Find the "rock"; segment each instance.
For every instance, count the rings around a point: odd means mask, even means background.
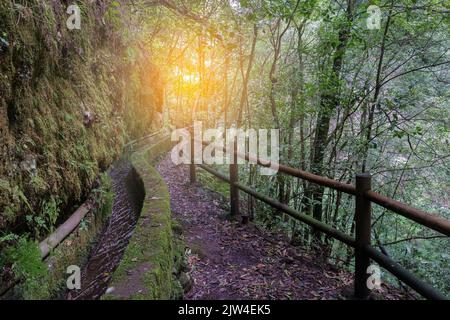
[[[189,292],[192,289],[193,281],[190,275],[184,272],[181,272],[179,280],[181,285],[185,293]]]
[[[115,288],[113,287],[109,287],[106,291],[105,295],[106,294],[110,294],[114,292],[115,290]]]
[[[93,123],[98,122],[100,122],[99,121],[98,117],[89,111],[85,111],[83,114],[83,122],[86,127],[91,127]]]
[[[190,267],[188,261],[186,257],[184,257],[181,262],[180,269],[181,271],[186,273],[190,271]]]
[[[24,171],[28,172],[31,176],[35,176],[37,173],[37,164],[36,159],[33,155],[29,154],[28,153],[25,157],[25,158],[20,164],[20,168]]]
[[[9,47],[9,42],[5,39],[1,37],[0,38],[0,53],[2,53],[6,51]]]

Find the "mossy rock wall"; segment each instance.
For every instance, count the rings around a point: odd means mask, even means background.
[[[166,185],[162,178],[153,166],[154,161],[162,154],[166,153],[170,148],[171,144],[169,138],[165,137],[151,147],[133,153],[131,157],[132,163],[142,180],[145,190],[145,198],[142,210],[135,230],[121,263],[115,273],[110,287],[114,288],[112,292],[104,296],[103,299],[133,299],[153,300],[170,299],[178,295],[181,289],[179,284],[173,275],[173,271],[180,259],[184,249],[173,233],[173,225],[170,207],[170,196]]]
[[[49,257],[45,261],[49,269],[48,294],[45,298],[57,298],[66,291],[67,267],[72,265],[83,266],[86,262],[96,240],[101,234],[101,232],[111,215],[114,196],[114,193],[112,189],[110,177],[105,173],[102,180],[102,185],[97,189],[92,192],[88,201],[91,209],[78,226],[68,237],[51,252]]]
[[[29,252],[38,254],[25,256],[17,250],[17,244],[5,250],[14,250],[18,255],[14,261],[5,261],[8,256],[0,255],[0,267],[4,264],[9,265],[11,262],[17,264],[14,268],[26,271],[21,280],[18,284],[6,292],[0,299],[40,299],[38,300],[62,297],[66,290],[67,268],[72,265],[81,266],[85,264],[93,244],[111,213],[114,194],[112,190],[111,181],[107,174],[102,174],[101,185],[92,192],[86,204],[90,209],[84,218],[71,234],[51,252],[45,261],[41,261],[41,253],[36,242],[29,242],[29,245],[36,248]],[[0,292],[3,292],[1,280],[0,282]],[[8,283],[3,283],[3,286],[8,286]],[[34,268],[27,267],[34,264]]]
[[[11,232],[20,234],[28,232],[37,240],[41,240],[73,211],[73,205],[77,205],[87,197],[100,173],[106,170],[120,154],[124,143],[152,131],[151,124],[152,106],[141,104],[139,95],[142,90],[139,76],[140,62],[131,36],[122,22],[122,11],[110,0],[52,1],[30,0],[1,0],[0,6],[0,236]],[[81,10],[81,30],[69,30],[66,26],[68,4],[77,3]]]

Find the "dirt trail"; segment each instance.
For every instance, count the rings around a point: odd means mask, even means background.
[[[159,164],[157,168],[167,183],[171,196],[171,205],[174,217],[182,224],[186,241],[192,252],[188,259],[192,268],[191,275],[194,281],[192,289],[185,295],[185,299],[340,299],[343,288],[351,286],[352,281],[348,274],[334,270],[331,266],[316,259],[300,249],[291,246],[280,236],[270,234],[251,225],[243,226],[237,223],[224,220],[223,216],[227,213],[222,197],[197,185],[189,185],[188,166],[175,166],[168,155]]]

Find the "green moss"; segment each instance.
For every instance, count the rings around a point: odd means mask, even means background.
[[[83,26],[81,30],[70,31],[58,22],[67,20],[66,6],[58,1],[46,1],[34,0],[20,1],[6,0],[0,2],[0,38],[8,46],[0,49],[0,174],[0,237],[18,229],[34,236],[36,241],[42,240],[56,225],[56,221],[64,221],[71,212],[74,204],[84,201],[89,195],[97,179],[121,153],[123,145],[132,137],[145,136],[151,129],[151,106],[143,105],[139,98],[141,87],[136,70],[140,69],[138,65],[132,68],[125,52],[128,44],[123,41],[118,11],[113,8],[108,8],[106,18],[103,14],[110,1],[106,0],[91,1],[85,0],[76,1],[81,8]],[[62,261],[60,266],[55,265],[55,280],[49,280],[53,289],[64,276],[64,267],[71,261],[80,261],[101,225],[101,217],[105,218],[110,211],[112,198],[101,190],[94,190],[99,201],[108,197],[100,206],[102,212],[83,221],[79,228],[53,253],[52,258]],[[94,123],[84,124],[84,112],[90,112],[95,118]],[[35,161],[35,168],[29,170],[25,165],[28,160]]]
[[[22,294],[25,299],[39,299],[48,296],[49,290],[48,284],[49,274],[47,267],[41,260],[40,250],[37,243],[29,240],[24,236],[20,237],[15,245],[10,245],[3,250],[0,256],[0,270],[10,265],[16,278],[21,280],[19,287]]]
[[[83,29],[73,32],[55,22],[67,20],[66,6],[58,2],[20,1],[5,0],[0,2],[0,36],[9,44],[7,50],[0,52],[0,150],[3,156],[0,162],[0,178],[10,183],[8,188],[0,188],[0,230],[7,232],[19,224],[23,226],[27,216],[38,217],[45,202],[57,200],[61,216],[71,206],[87,196],[100,172],[104,171],[120,154],[129,134],[137,136],[145,135],[151,129],[150,106],[143,107],[139,101],[140,83],[127,80],[136,78],[134,72],[123,72],[139,68],[131,68],[127,59],[116,8],[108,9],[106,18],[100,13],[105,11],[98,9],[110,4],[105,0],[93,1],[82,0],[77,2],[82,11]],[[36,160],[36,173],[21,169],[22,162],[28,158]],[[96,119],[90,126],[84,124],[84,112],[90,112]],[[41,230],[32,230],[36,224],[31,224],[29,232],[36,234]],[[21,194],[26,196],[27,201],[23,201]]]
[[[58,295],[59,291],[65,290],[65,285],[67,276],[66,272],[66,268],[71,265],[76,265],[81,266],[86,262],[90,249],[96,238],[99,234],[112,211],[112,207],[114,195],[112,189],[111,180],[107,174],[101,174],[101,180],[100,187],[93,190],[92,195],[95,205],[92,211],[89,212],[74,232],[69,235],[51,254],[46,260],[50,270],[50,276],[48,282],[49,294],[46,298]]]
[[[21,281],[16,290],[20,296],[26,299],[49,299],[58,295],[60,291],[65,290],[66,276],[66,268],[71,265],[83,265],[88,257],[90,248],[111,213],[113,198],[113,193],[110,179],[106,173],[101,176],[101,186],[92,192],[93,207],[80,224],[58,247],[53,250],[45,262],[41,262],[41,254],[37,243],[24,237],[19,237],[13,234],[8,234],[0,238],[0,247],[5,243],[13,243],[2,250],[0,257],[0,269],[4,266],[11,265],[15,277]]]

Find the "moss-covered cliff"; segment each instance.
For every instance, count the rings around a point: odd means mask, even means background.
[[[78,202],[88,194],[101,171],[105,170],[120,153],[125,141],[150,131],[154,110],[161,106],[161,87],[156,68],[139,68],[140,61],[130,37],[124,37],[125,26],[118,1],[105,0],[95,1],[76,1],[81,10],[81,29],[69,30],[66,26],[68,1],[42,0],[0,1],[0,237],[10,232],[18,233],[29,232],[38,239],[47,234],[58,221],[71,213],[70,206]],[[155,103],[141,97],[141,75],[144,71],[155,85],[145,90]]]

